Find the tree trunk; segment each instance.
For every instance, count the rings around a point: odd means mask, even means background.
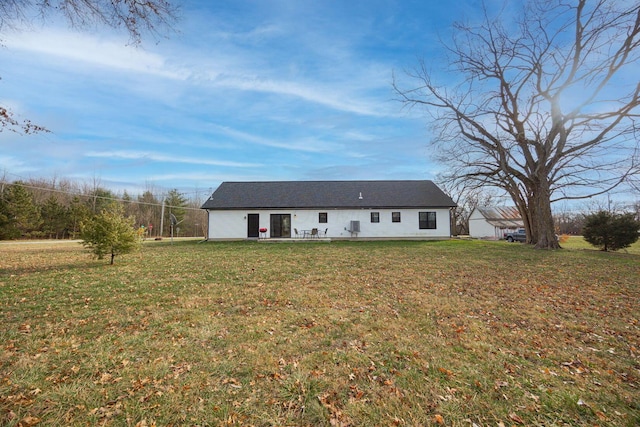
[[[559,243],[556,237],[555,230],[554,220],[552,215],[550,199],[550,190],[548,180],[546,176],[538,178],[535,182],[531,192],[529,211],[531,213],[532,229],[531,243],[534,244],[536,249],[560,249]]]
[[[449,212],[450,222],[450,234],[453,236],[458,236],[458,235],[460,231],[458,225],[458,217],[457,210],[454,206]]]
[[[531,213],[529,209],[530,202],[523,200],[520,194],[516,193],[517,194],[511,194],[513,200],[520,214],[522,220],[526,235],[526,244],[533,244],[533,235],[534,237],[533,226],[531,217]]]
[[[111,256],[110,265],[113,265],[114,263],[115,252],[114,254],[112,251]]]

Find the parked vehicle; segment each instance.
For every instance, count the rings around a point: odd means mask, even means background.
[[[505,239],[509,242],[515,242],[513,241],[522,242],[526,242],[527,238],[526,233],[524,228],[521,228],[514,232],[506,233],[505,235]]]

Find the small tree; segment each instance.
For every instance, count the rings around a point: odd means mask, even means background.
[[[104,210],[99,214],[81,223],[81,232],[82,244],[91,251],[99,259],[103,259],[105,255],[111,254],[110,264],[113,264],[115,256],[132,252],[139,248],[140,240],[134,228],[135,219],[132,217],[125,217],[121,206],[117,205],[109,210]]]
[[[585,226],[583,232],[583,236],[585,240],[594,246],[598,247],[605,251],[611,250],[614,251],[628,247],[639,239],[640,225],[640,221],[635,220],[633,214],[614,214],[607,211],[600,211],[586,217]]]

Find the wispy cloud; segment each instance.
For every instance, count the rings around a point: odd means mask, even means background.
[[[216,80],[217,85],[241,90],[263,92],[289,96],[298,98],[325,106],[336,110],[370,116],[382,116],[387,115],[380,108],[376,108],[376,103],[354,99],[344,91],[336,91],[335,86],[322,87],[322,85],[317,83],[307,83],[291,81],[285,81],[269,79],[264,79],[259,77],[251,78],[232,77],[230,76]]]
[[[84,153],[85,157],[113,159],[136,160],[141,160],[157,162],[176,163],[213,166],[218,166],[244,168],[258,167],[263,165],[256,163],[241,162],[222,160],[212,160],[201,158],[173,156],[141,151],[135,151],[120,150],[116,151],[91,151]]]
[[[206,56],[197,53],[166,48],[162,53],[146,51],[142,48],[124,45],[119,41],[85,35],[81,37],[72,31],[60,29],[50,29],[40,32],[31,32],[6,36],[6,46],[13,50],[47,55],[108,70],[153,76],[171,80],[186,81],[196,85],[205,85],[211,88],[222,88],[250,92],[259,92],[291,97],[340,111],[368,116],[385,116],[389,113],[380,107],[379,100],[359,96],[355,88],[366,90],[357,82],[346,80],[336,80],[336,75],[316,76],[312,81],[294,76],[288,79],[277,79],[253,68],[252,53],[238,49],[234,57],[228,53],[234,49],[233,45],[222,46]],[[260,34],[269,34],[281,31],[273,25],[252,30],[245,36],[250,39]],[[217,59],[212,63],[210,55]],[[371,79],[363,78],[359,81],[366,81]],[[70,69],[75,66],[68,64]]]
[[[257,145],[278,148],[293,151],[297,151],[315,153],[332,152],[339,148],[339,144],[327,143],[319,144],[317,139],[307,138],[301,139],[299,138],[294,141],[280,141],[231,128],[226,126],[212,125],[213,129],[231,138]]]
[[[215,186],[224,181],[243,181],[262,180],[266,179],[264,175],[254,174],[235,174],[223,173],[201,172],[187,172],[185,173],[166,173],[148,176],[148,179],[152,182],[173,182],[180,181],[203,182],[210,186]]]
[[[80,37],[75,33],[68,31],[50,29],[42,32],[30,32],[10,35],[6,37],[5,42],[9,49],[48,55],[68,60],[85,63],[94,66],[131,72],[154,75],[166,78],[182,80],[187,79],[191,72],[183,69],[169,67],[166,58],[156,53],[151,53],[140,48],[124,45],[111,40],[87,36]]]

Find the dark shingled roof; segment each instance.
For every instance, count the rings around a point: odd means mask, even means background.
[[[401,181],[286,181],[264,182],[223,182],[203,205],[202,209],[226,210],[243,209],[323,209],[414,208],[445,208],[457,206],[452,199],[441,191],[431,180],[403,180]]]

